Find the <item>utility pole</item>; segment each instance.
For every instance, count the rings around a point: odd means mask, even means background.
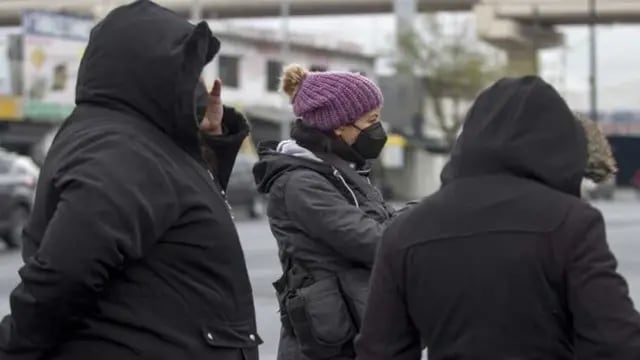
[[[565,41],[562,46],[561,55],[561,65],[560,80],[559,84],[561,85],[562,93],[565,98],[569,96],[568,89],[567,75],[568,67],[568,53],[569,49]]]
[[[390,125],[401,128],[411,125],[417,126],[417,119],[422,118],[423,106],[426,95],[424,86],[418,87],[416,77],[413,73],[413,65],[409,73],[405,72],[396,72],[395,79],[395,96],[397,103],[393,105],[399,109],[393,111],[393,115],[389,114]],[[412,34],[415,30],[414,24],[417,13],[417,0],[394,0],[393,5],[396,27],[395,63],[401,61],[406,55],[402,45],[406,37]],[[414,134],[417,136],[422,136],[422,134]]]
[[[290,7],[290,0],[281,0],[280,4],[281,32],[282,39],[280,53],[281,63],[283,67],[290,59],[290,33],[289,29]],[[292,119],[283,118],[280,128],[281,132],[280,136],[282,140],[290,137],[290,124]],[[289,105],[289,99],[286,94],[282,94],[283,104],[283,109],[287,109]]]
[[[191,13],[191,18],[194,22],[198,22],[202,20],[203,16],[203,8],[201,0],[192,0]]]
[[[532,56],[531,60],[534,68],[535,74],[540,75],[540,60],[538,56],[538,50],[540,47],[540,43],[539,38],[542,31],[541,23],[540,18],[540,10],[537,4],[534,8],[534,24],[533,39],[531,45],[531,56]]]
[[[416,0],[394,0],[394,10],[397,35],[396,33],[397,38],[396,41],[398,45],[401,43],[403,37],[409,33],[413,32],[414,28],[414,21],[417,11],[417,4]]]
[[[598,121],[598,80],[597,76],[598,72],[597,65],[597,35],[596,31],[597,15],[597,9],[596,0],[589,0],[589,7],[590,21],[589,25],[590,41],[590,80],[589,78],[590,86],[590,107],[591,117],[594,121]]]

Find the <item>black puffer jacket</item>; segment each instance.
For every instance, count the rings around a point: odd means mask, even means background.
[[[361,336],[357,342],[358,358],[364,360],[419,360],[422,345],[429,347],[429,360],[517,359],[522,360],[627,360],[640,359],[640,318],[630,299],[626,282],[616,271],[616,261],[607,244],[603,219],[600,212],[578,198],[587,160],[587,145],[584,132],[561,97],[553,88],[537,77],[501,80],[481,95],[470,111],[449,163],[443,173],[444,186],[408,213],[396,219],[384,236],[372,279],[372,287]]]
[[[368,279],[375,258],[375,254],[386,223],[392,218],[394,211],[385,204],[378,190],[369,183],[366,173],[359,173],[345,161],[330,153],[314,153],[292,141],[280,143],[279,149],[264,147],[260,150],[261,160],[254,169],[260,192],[268,193],[268,214],[272,231],[278,243],[284,268],[287,257],[303,264],[318,280],[344,273],[346,280],[343,291],[351,293],[357,302],[355,311],[362,314],[368,290]],[[283,332],[277,359],[284,360],[307,359],[300,352],[296,338]],[[334,339],[345,342],[344,350],[336,358],[353,358],[352,334],[340,334],[340,329],[321,323]],[[327,309],[338,312],[340,308]]]
[[[203,66],[212,59],[219,45],[204,23],[195,27],[177,15],[146,0],[116,9],[94,28],[79,72],[76,108],[55,139],[41,173],[32,217],[25,231],[24,250],[25,265],[20,271],[21,283],[11,294],[11,315],[4,318],[0,327],[0,359],[38,360],[133,360],[143,359],[166,360],[228,360],[257,359],[257,337],[252,292],[239,239],[223,195],[238,149],[249,131],[245,119],[231,108],[224,109],[223,125],[228,133],[217,137],[202,137],[216,158],[214,175],[207,171],[200,153],[194,95]]]

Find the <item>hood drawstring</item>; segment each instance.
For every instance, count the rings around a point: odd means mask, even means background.
[[[333,169],[333,174],[336,178],[340,180],[341,182],[349,192],[351,195],[354,201],[355,206],[360,209],[360,205],[358,201],[354,191],[349,186],[344,178],[336,168]]]

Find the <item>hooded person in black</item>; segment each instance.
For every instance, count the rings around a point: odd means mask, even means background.
[[[603,219],[601,213],[580,199],[580,184],[587,167],[587,144],[584,130],[560,96],[553,88],[537,77],[501,80],[479,96],[468,115],[462,133],[442,174],[443,187],[408,213],[397,219],[385,233],[376,261],[363,329],[356,345],[358,358],[365,360],[418,360],[423,347],[428,347],[430,360],[453,359],[490,359],[625,360],[640,359],[640,318],[630,299],[626,282],[616,271],[616,261],[607,244]]]
[[[145,359],[257,359],[258,343],[252,294],[243,254],[223,192],[240,145],[249,132],[245,119],[231,108],[221,107],[219,81],[209,95],[200,80],[202,70],[220,48],[205,22],[196,26],[152,2],[142,0],[116,9],[94,27],[79,70],[76,100],[77,107],[63,125],[52,146],[41,172],[32,218],[25,230],[23,255],[25,264],[20,271],[21,282],[11,295],[11,312],[0,325],[0,359],[110,360]],[[207,148],[207,162],[202,158],[201,147]]]

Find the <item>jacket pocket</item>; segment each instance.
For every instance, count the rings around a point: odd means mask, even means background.
[[[369,285],[370,271],[367,269],[351,269],[338,274],[339,283],[346,303],[352,317],[354,324],[358,330],[360,329],[366,308],[366,305],[369,293]]]
[[[313,359],[329,359],[338,356],[343,350],[344,345],[353,340],[356,332],[348,307],[344,300],[336,277],[331,277],[316,282],[308,287],[301,288],[287,299],[287,312],[295,335],[298,340],[301,352],[306,356]]]

